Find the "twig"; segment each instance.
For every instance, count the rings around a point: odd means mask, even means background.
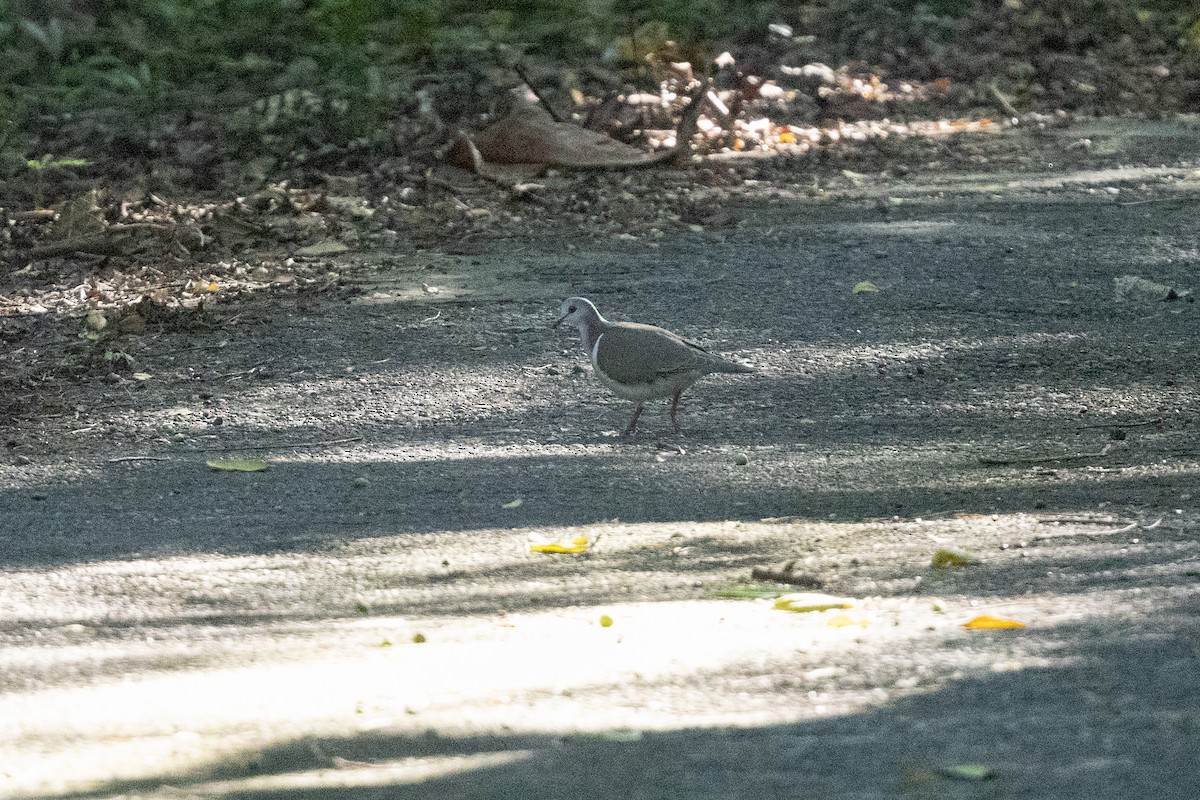
[[[425,177],[426,186],[435,186],[446,190],[452,193],[477,191],[475,187],[471,186],[459,186],[447,180],[430,175]]]
[[[52,209],[34,209],[13,213],[11,216],[14,221],[21,221],[42,222],[53,221],[58,213]]]
[[[978,458],[981,464],[994,466],[1047,463],[1088,459],[1106,456],[1110,451],[1110,446],[1106,445],[1101,451],[1092,453],[1082,453],[1059,456],[1053,456],[1026,458],[1002,458],[982,457]]]
[[[1126,423],[1107,423],[1079,426],[1077,430],[1093,429],[1098,428],[1126,428],[1139,427],[1160,424],[1163,422],[1162,417],[1147,421]]]
[[[989,85],[989,91],[1005,113],[1009,115],[1018,125],[1021,121],[1021,115],[1006,96],[1001,91],[998,87],[996,82],[992,81]]]
[[[535,97],[539,103],[550,115],[555,121],[560,123],[565,121],[561,115],[557,112],[534,86],[527,73],[524,66],[521,62],[516,62],[513,67],[516,73]]]
[[[218,380],[250,374],[278,360],[277,358],[272,358],[257,364],[248,369],[221,374],[213,377],[212,380]]]
[[[823,589],[826,583],[820,578],[810,574],[793,572],[791,564],[787,564],[780,568],[752,567],[751,576],[753,580],[768,580],[811,589]]]
[[[680,121],[676,131],[676,141],[675,146],[664,159],[677,163],[685,163],[691,154],[691,137],[696,134],[698,121],[711,86],[711,82],[705,79],[691,95],[689,104],[681,114]]]
[[[32,248],[27,252],[28,259],[37,260],[78,252],[109,255],[120,252],[120,242],[114,240],[112,235],[101,234],[76,238],[40,245]]]
[[[1118,203],[1122,206],[1130,206],[1153,203],[1168,202],[1194,202],[1199,198],[1186,196],[1184,197],[1178,197],[1156,198],[1146,199],[1134,201],[1129,201]]]
[[[172,460],[167,457],[153,456],[127,456],[123,457],[120,457],[108,459],[106,463],[114,463],[138,461],[167,461]]]
[[[1123,534],[1139,528],[1139,522],[1135,521],[1120,528],[1103,531],[1093,532],[1092,535],[1101,536]]]
[[[202,448],[191,452],[226,452],[249,451],[279,449],[291,449],[305,447],[312,447],[329,446],[362,441],[363,437],[354,437],[336,440],[275,444],[261,445],[253,445],[211,448]]]
[[[1098,531],[1078,531],[1039,535],[1034,537],[1034,541],[1041,541],[1078,536],[1096,537],[1120,535],[1131,532],[1137,529],[1152,530],[1162,525],[1163,516],[1151,523],[1145,525],[1138,521],[1134,521],[1114,529]],[[1093,524],[1112,521],[1093,520],[1085,519],[1068,520],[1064,522],[1080,524]],[[1059,522],[1063,520],[1040,520],[1040,522]]]

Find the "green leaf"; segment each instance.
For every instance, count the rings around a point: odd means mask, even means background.
[[[209,459],[205,464],[214,470],[225,471],[257,472],[266,470],[268,465],[266,459],[257,459],[237,457]]]
[[[966,554],[942,548],[936,551],[931,560],[932,567],[939,569],[945,569],[953,567],[967,567],[978,563],[977,560]]]
[[[783,592],[761,584],[749,584],[723,588],[716,590],[716,597],[724,599],[774,599],[780,596]]]
[[[951,766],[940,771],[947,777],[969,781],[982,781],[994,778],[996,774],[991,768],[982,764],[968,763]]]

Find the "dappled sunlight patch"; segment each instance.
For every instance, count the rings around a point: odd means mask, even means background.
[[[937,626],[932,641],[955,635],[947,620],[935,620],[924,599],[864,601],[863,608],[881,622],[868,628],[827,625],[822,615],[776,615],[767,603],[701,601],[585,607],[494,617],[468,617],[423,626],[429,633],[425,644],[379,647],[380,630],[393,631],[399,620],[331,621],[315,640],[294,640],[290,647],[237,667],[215,665],[107,680],[92,686],[13,692],[0,696],[0,714],[11,723],[4,742],[11,785],[42,790],[50,786],[69,790],[92,781],[143,778],[204,767],[216,760],[246,761],[245,753],[311,737],[345,737],[368,732],[415,736],[431,728],[447,734],[603,732],[613,730],[671,730],[683,727],[780,723],[859,711],[913,691],[928,690],[948,677],[933,672],[894,690],[863,691],[836,686],[865,652],[895,652],[904,642],[930,638],[927,626],[894,622],[913,613]],[[988,669],[995,659],[984,648],[957,657],[952,669]],[[337,777],[296,772],[263,780],[283,788]],[[263,634],[250,630],[245,648],[251,653]],[[596,625],[601,613],[620,619],[620,625]],[[215,791],[232,791],[241,781],[214,786]],[[392,764],[417,775],[421,765]],[[653,701],[630,697],[631,686]],[[779,689],[791,702],[779,703]]]
[[[194,770],[207,794],[393,784],[490,767],[488,760],[354,760],[354,736],[592,734],[780,724],[853,714],[982,675],[1076,666],[1087,660],[1073,644],[1072,624],[1102,625],[1115,636],[1136,631],[1196,595],[1197,582],[1184,574],[1197,543],[1177,536],[1140,547],[1128,564],[1111,551],[1073,550],[1073,543],[1123,527],[1095,516],[1046,526],[1033,516],[962,515],[941,519],[839,523],[794,519],[747,522],[608,523],[537,531],[557,541],[587,536],[594,546],[585,553],[551,558],[528,552],[530,528],[382,536],[343,543],[318,554],[288,553],[103,562],[1,573],[0,615],[9,621],[0,655],[0,749],[7,753],[5,788],[22,793],[67,792],[111,778],[152,778]],[[723,593],[749,579],[751,564],[786,555],[828,583],[838,603],[807,603],[803,613],[779,613],[772,604],[795,587]],[[346,742],[272,777],[250,777],[257,752],[325,740]],[[981,556],[966,569],[936,570],[930,554],[969,543]],[[980,616],[1022,621],[1025,632],[967,630],[963,625]],[[1166,523],[1120,534],[1166,535]],[[1026,538],[1021,547],[991,547],[1011,540],[1016,531]],[[504,754],[494,764],[514,763],[527,756]]]
[[[537,399],[530,393],[538,377],[525,374],[518,364],[489,367],[446,367],[397,371],[384,377],[375,369],[365,369],[346,376],[305,376],[231,393],[219,409],[227,429],[239,428],[250,431],[283,431],[320,425],[329,438],[335,438],[331,431],[345,431],[359,425],[379,426],[386,425],[401,429],[451,423],[456,425],[526,413],[531,406],[547,404],[548,399]],[[145,423],[161,425],[166,430],[212,431],[206,419],[216,412],[199,401],[140,413]]]

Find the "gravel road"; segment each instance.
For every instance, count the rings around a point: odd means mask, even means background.
[[[1021,172],[885,177],[814,197],[802,174],[741,200],[723,226],[595,245],[544,236],[485,243],[469,256],[425,252],[386,269],[354,271],[354,290],[302,303],[247,300],[202,329],[159,331],[139,364],[150,379],[83,386],[78,414],[17,423],[0,471],[0,797],[602,798],[1189,798],[1200,784],[1200,400],[1200,311],[1189,296],[1165,301],[1127,275],[1184,293],[1198,290],[1196,131],[1099,123],[1056,135],[1126,149],[1124,165],[1078,173],[1045,163]],[[708,376],[684,395],[683,436],[672,436],[664,402],[648,406],[636,440],[618,438],[630,408],[596,384],[574,337],[549,328],[565,295],[586,294],[611,318],[657,323],[759,367],[756,376]],[[783,566],[853,606],[803,614],[773,609],[771,599],[726,599],[757,568]],[[205,460],[234,455],[268,460],[264,472],[212,471]],[[530,540],[569,543],[583,535],[591,548],[582,554],[530,553]],[[969,630],[963,624],[981,614],[1023,622],[1021,629]],[[970,556],[968,566],[934,568],[939,549]]]

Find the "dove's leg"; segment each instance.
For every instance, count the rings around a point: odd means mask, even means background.
[[[638,403],[635,408],[630,422],[624,433],[628,435],[636,434],[637,430],[637,424],[643,409],[643,403]]]
[[[683,389],[679,389],[673,394],[670,412],[670,417],[676,434],[680,433],[680,428],[676,418],[679,405]]]

